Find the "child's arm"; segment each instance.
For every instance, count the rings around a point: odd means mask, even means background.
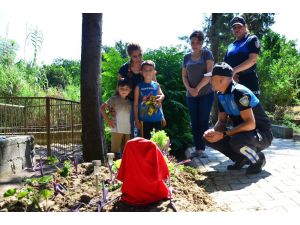
[[[134,91],[134,114],[135,122],[135,126],[139,129],[141,128],[140,123],[138,117],[138,109],[139,93],[139,86],[137,85]]]
[[[156,101],[160,104],[161,104],[165,97],[165,96],[162,91],[159,85],[158,95],[156,97]]]
[[[114,128],[115,126],[112,120],[111,121],[106,113],[106,111],[105,111],[108,106],[108,103],[106,102],[102,104],[100,108],[100,111],[104,119],[108,124],[111,128]]]

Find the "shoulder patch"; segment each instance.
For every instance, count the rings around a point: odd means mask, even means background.
[[[246,95],[242,97],[241,97],[239,101],[242,106],[247,107],[250,105],[249,97]]]

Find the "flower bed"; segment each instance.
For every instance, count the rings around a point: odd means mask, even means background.
[[[166,181],[172,191],[172,199],[165,199],[147,206],[141,207],[137,207],[131,206],[120,200],[122,183],[115,179],[117,173],[120,166],[120,160],[115,161],[111,169],[102,165],[99,169],[98,195],[96,189],[96,179],[93,163],[84,163],[78,164],[76,159],[69,159],[64,162],[63,166],[58,167],[58,159],[54,157],[48,157],[48,163],[55,167],[58,171],[48,175],[44,175],[43,169],[43,164],[40,164],[40,176],[25,180],[24,185],[21,189],[8,189],[0,199],[0,211],[16,211],[20,212],[27,211],[40,211],[63,212],[71,211],[88,212],[103,212],[112,211],[117,212],[140,211],[159,211],[163,212],[170,211],[185,211],[189,212],[208,211],[220,211],[225,209],[219,208],[205,190],[205,176],[195,169],[175,162],[175,159],[168,155],[169,144],[164,142],[165,137],[161,138],[157,137],[153,139],[166,155],[165,158],[167,162],[170,173],[170,182]]]

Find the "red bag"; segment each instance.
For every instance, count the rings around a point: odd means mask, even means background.
[[[168,197],[168,189],[163,180],[167,179],[169,175],[169,171],[166,163],[160,150],[155,143],[146,139],[138,137],[128,141],[125,147],[120,168],[118,174],[117,179],[123,182],[122,189],[122,200],[132,205],[145,205],[164,199]]]

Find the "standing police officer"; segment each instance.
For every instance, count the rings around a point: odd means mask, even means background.
[[[273,137],[271,130],[271,124],[269,119],[262,107],[259,100],[249,89],[242,85],[237,83],[232,79],[233,73],[233,69],[227,63],[223,62],[215,65],[212,72],[212,84],[215,91],[217,90],[219,111],[218,120],[214,127],[206,131],[203,136],[207,145],[219,151],[236,163],[227,167],[230,170],[240,170],[245,164],[250,164],[246,171],[247,174],[255,174],[261,172],[262,168],[266,162],[264,154],[261,151],[271,145]],[[233,123],[233,128],[229,130],[226,130],[226,124],[229,115]]]
[[[258,38],[254,35],[250,35],[244,17],[234,17],[231,21],[232,32],[236,39],[234,42],[229,45],[225,56],[224,61],[230,65],[233,69],[233,79],[237,82],[245,86],[251,90],[258,98],[260,94],[259,83],[258,77],[256,71],[256,65],[260,49],[260,44]]]

